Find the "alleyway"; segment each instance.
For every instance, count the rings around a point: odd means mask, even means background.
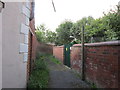
[[[50,60],[48,59],[47,58],[48,66],[49,70],[50,68],[50,77],[49,84],[48,88],[89,88],[89,86],[84,82],[83,82],[77,74],[78,73],[76,73],[67,67],[62,64],[56,64]]]

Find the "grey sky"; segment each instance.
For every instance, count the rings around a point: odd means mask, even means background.
[[[54,31],[57,26],[63,21],[66,19],[69,19],[73,21],[73,22],[78,20],[82,18],[82,17],[93,16],[94,18],[98,18],[102,16],[103,16],[103,12],[106,12],[107,13],[110,9],[115,7],[115,5],[117,5],[119,1],[120,0],[53,0],[55,5],[56,11],[58,12],[54,12],[54,11],[51,0],[36,0],[35,17],[36,22],[36,26],[44,23],[47,27]]]

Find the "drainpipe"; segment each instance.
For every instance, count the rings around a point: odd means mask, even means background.
[[[82,65],[81,70],[82,79],[84,82],[85,78],[84,70],[85,71],[84,67],[85,69],[84,64],[84,26],[82,27],[82,31],[81,44],[81,53],[82,51],[81,56]]]

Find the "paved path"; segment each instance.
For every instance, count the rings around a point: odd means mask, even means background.
[[[73,72],[73,70],[69,69],[69,68],[62,64],[56,64],[48,59],[47,61],[48,63],[48,67],[50,70],[50,75],[49,86],[47,87],[52,88],[88,88],[90,87],[77,76],[77,73]]]

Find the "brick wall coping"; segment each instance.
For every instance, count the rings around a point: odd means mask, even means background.
[[[73,47],[80,47],[82,45],[80,44],[74,44]]]
[[[58,47],[59,48],[63,48],[65,46],[53,46],[57,48]]]
[[[85,46],[115,46],[113,45],[117,46],[120,45],[120,40],[116,41],[109,41],[105,42],[93,43],[86,43]],[[81,47],[81,44],[74,44],[73,47]]]
[[[120,40],[118,41],[110,41],[97,43],[90,43],[84,45],[86,46],[116,46],[120,45]]]

